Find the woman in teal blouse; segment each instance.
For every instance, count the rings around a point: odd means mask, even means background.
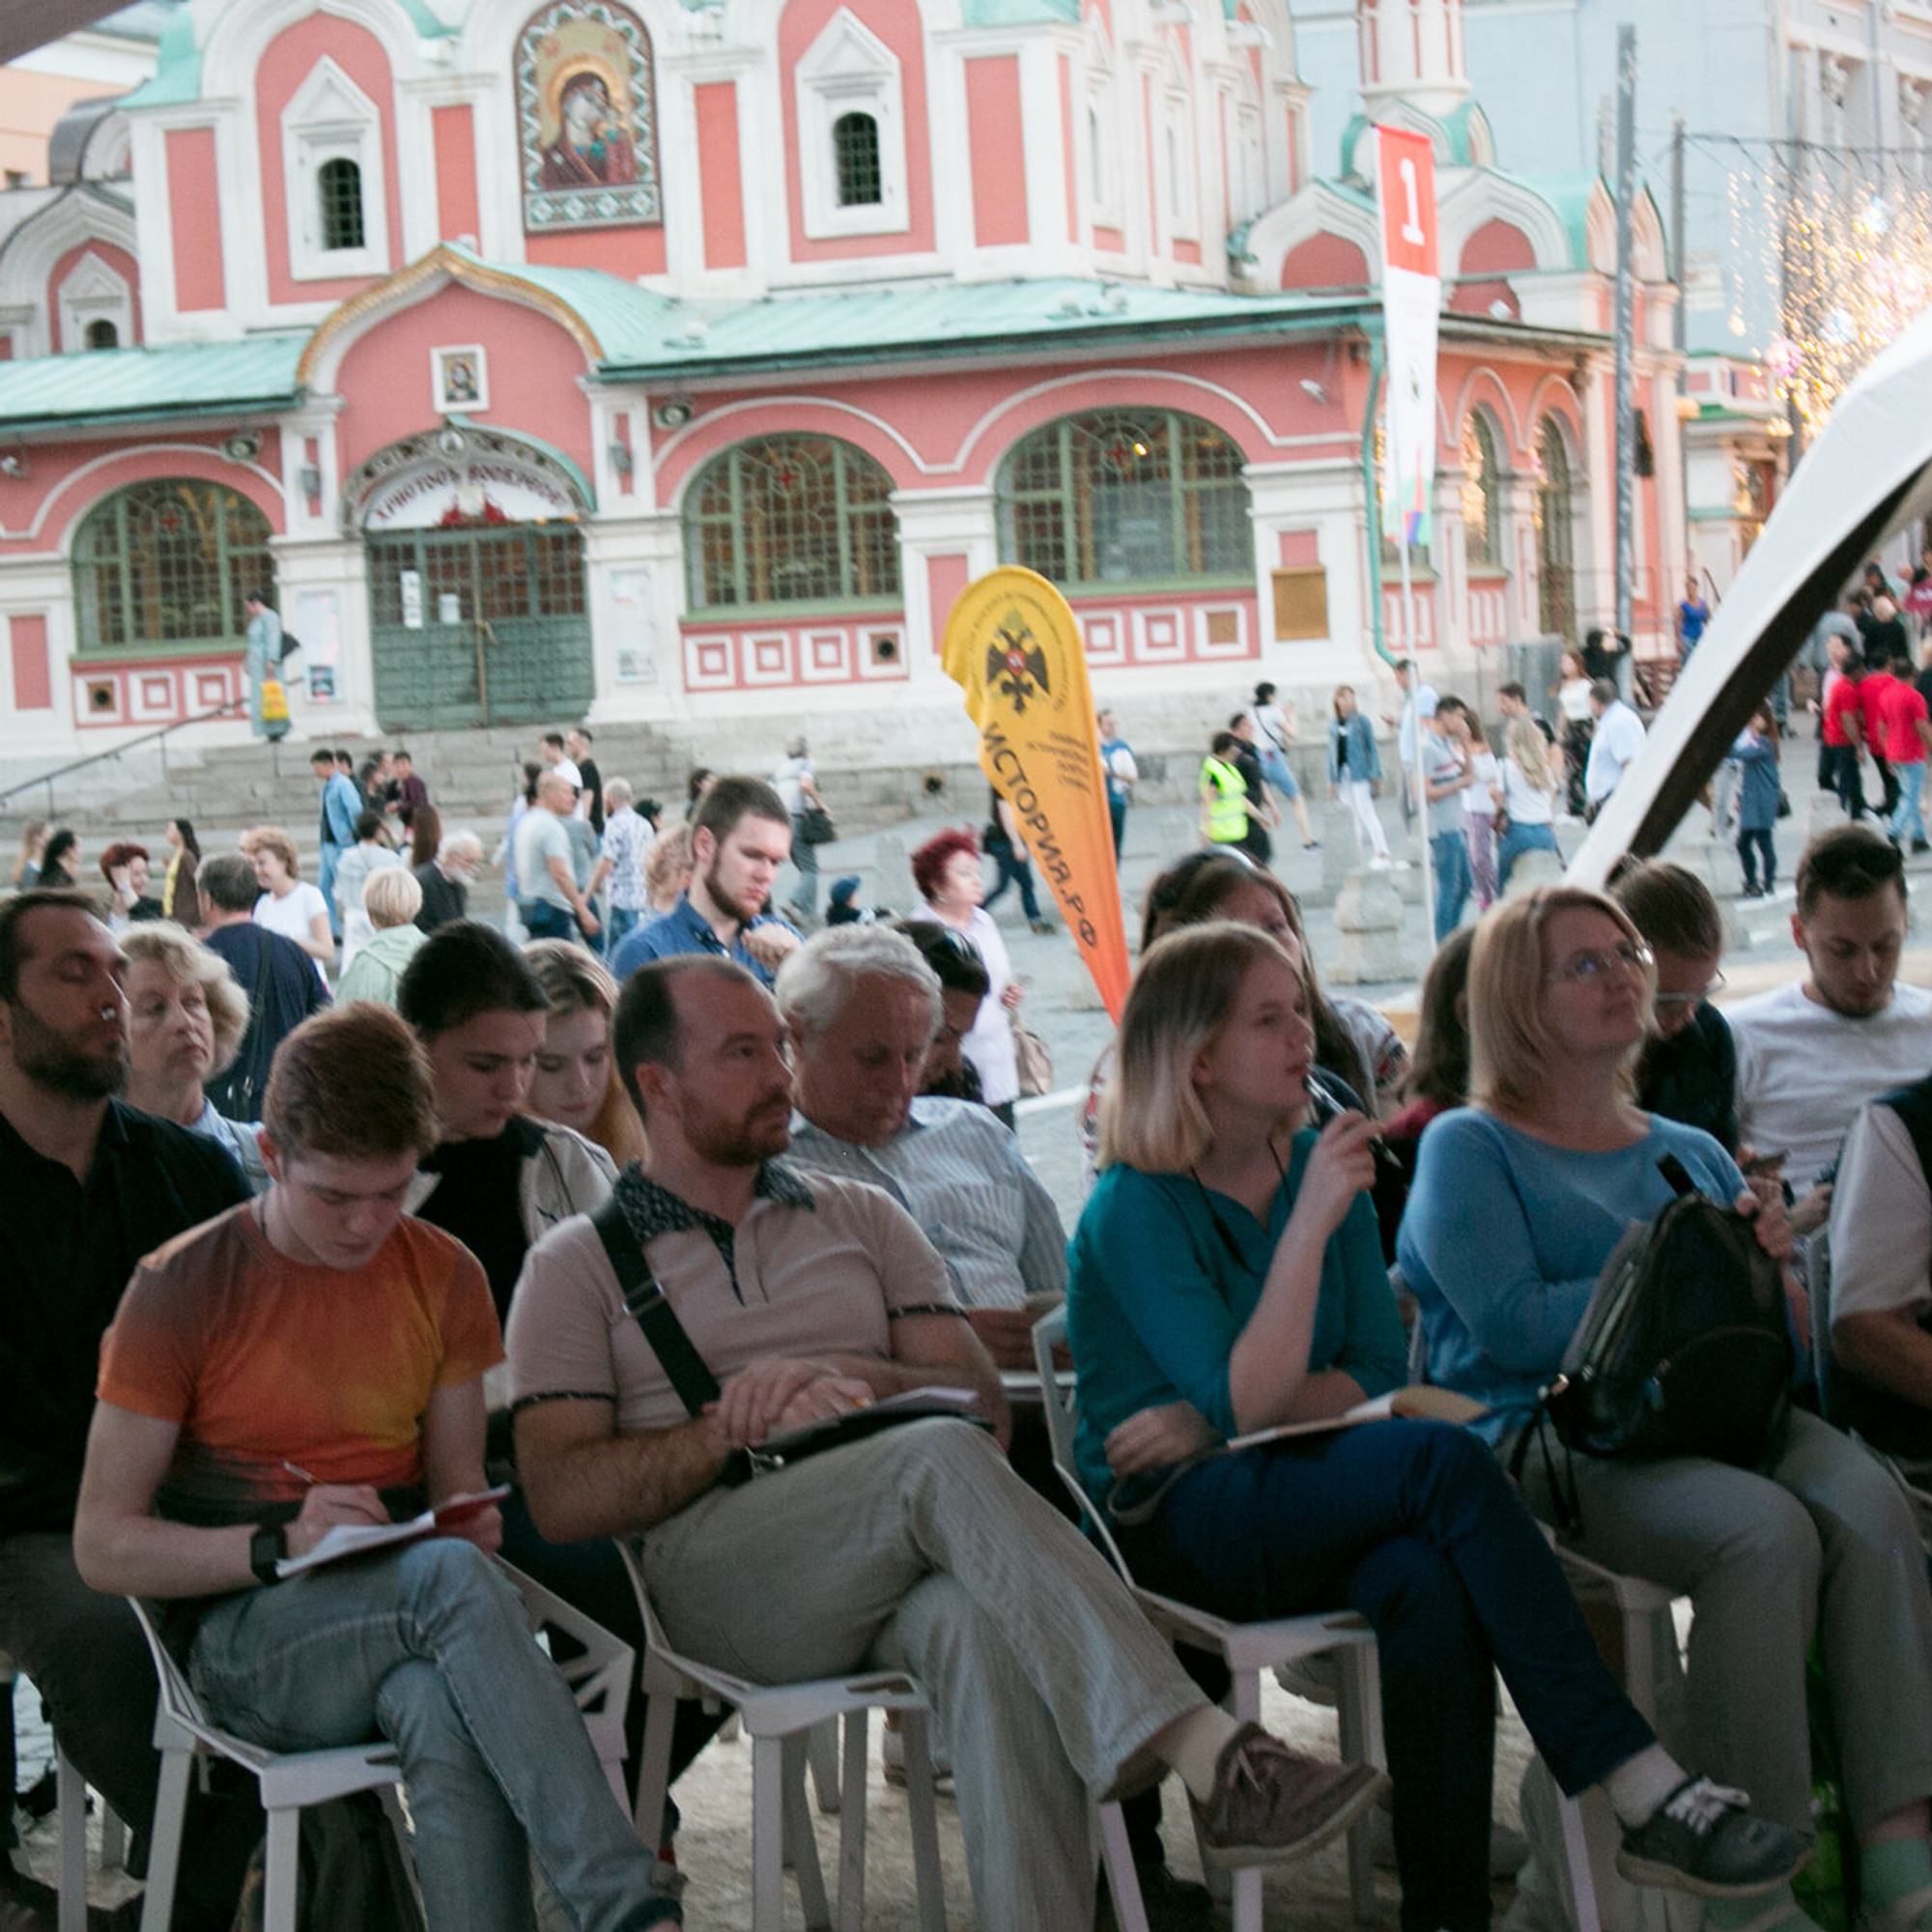
[[[1067,1321],[1080,1389],[1079,1463],[1091,1493],[1117,1501],[1116,1528],[1138,1578],[1164,1593],[1243,1621],[1351,1606],[1377,1630],[1405,1932],[1480,1932],[1490,1921],[1488,1849],[1496,1668],[1560,1784],[1569,1793],[1603,1781],[1626,1829],[1622,1864],[1638,1881],[1737,1897],[1779,1885],[1803,1858],[1804,1839],[1748,1814],[1744,1796],[1685,1776],[1604,1668],[1553,1557],[1484,1445],[1462,1430],[1412,1420],[1370,1424],[1221,1455],[1208,1453],[1235,1435],[1333,1415],[1402,1381],[1405,1350],[1365,1188],[1373,1172],[1370,1123],[1348,1113],[1317,1132],[1300,1124],[1314,1048],[1302,975],[1277,943],[1253,929],[1214,923],[1172,935],[1147,953],[1122,1018],[1118,1073],[1102,1105],[1100,1179],[1072,1241]]]

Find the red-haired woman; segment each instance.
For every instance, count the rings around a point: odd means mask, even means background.
[[[916,849],[910,858],[914,881],[934,920],[971,939],[986,968],[991,985],[973,1027],[962,1042],[962,1054],[979,1074],[986,1105],[1010,1128],[1020,1086],[1009,1014],[1023,999],[1023,989],[1013,981],[1010,960],[997,925],[981,905],[984,893],[979,841],[972,830],[958,829],[940,832]]]

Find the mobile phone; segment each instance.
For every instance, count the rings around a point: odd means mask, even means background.
[[[1789,1155],[1789,1150],[1769,1150],[1755,1153],[1748,1159],[1741,1163],[1741,1172],[1747,1175],[1771,1173],[1780,1167]]]

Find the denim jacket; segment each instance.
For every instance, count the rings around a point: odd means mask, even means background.
[[[1342,747],[1346,733],[1349,757],[1349,775],[1352,778],[1378,781],[1382,773],[1376,738],[1370,721],[1357,710],[1346,720],[1336,717],[1329,724],[1326,777],[1330,784],[1337,782],[1340,770]]]

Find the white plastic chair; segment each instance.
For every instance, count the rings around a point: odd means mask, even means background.
[[[839,1821],[838,1932],[860,1932],[864,1919],[866,1803],[870,1713],[874,1709],[900,1712],[921,1932],[945,1932],[945,1913],[924,1695],[909,1674],[888,1671],[781,1685],[757,1685],[676,1652],[663,1634],[633,1542],[620,1538],[617,1544],[636,1592],[645,1632],[643,1689],[648,1701],[636,1815],[639,1832],[648,1845],[657,1843],[668,1791],[675,1703],[682,1697],[733,1707],[752,1745],[753,1765],[753,1895],[754,1932],[779,1932],[782,1924],[782,1873],[788,1862],[794,1873],[808,1928],[831,1927],[831,1918],[806,1801],[805,1776],[809,1739],[824,1723],[844,1720],[843,1770]]]
[[[168,1932],[183,1848],[189,1781],[196,1758],[212,1754],[231,1761],[256,1776],[268,1822],[263,1932],[296,1932],[300,1812],[312,1805],[370,1789],[379,1792],[412,1875],[414,1871],[408,1832],[395,1793],[403,1776],[395,1749],[386,1740],[325,1750],[282,1754],[246,1742],[213,1724],[161,1639],[149,1605],[129,1598],[146,1636],[160,1684],[154,1741],[163,1759],[140,1932]],[[624,1713],[636,1659],[632,1649],[510,1565],[498,1563],[525,1601],[534,1638],[549,1651],[572,1690],[619,1804],[623,1804]]]
[[[1065,1307],[1045,1315],[1033,1328],[1034,1343],[1055,1467],[1149,1618],[1169,1640],[1222,1656],[1233,1675],[1233,1715],[1244,1721],[1261,1721],[1261,1675],[1276,1666],[1321,1653],[1333,1653],[1340,1676],[1338,1713],[1343,1758],[1351,1763],[1380,1763],[1380,1705],[1374,1634],[1367,1623],[1352,1612],[1324,1613],[1252,1623],[1236,1623],[1135,1585],[1103,1515],[1083,1489],[1074,1463],[1075,1392],[1064,1377],[1055,1375],[1054,1352],[1065,1340]],[[1366,1815],[1349,1829],[1350,1897],[1357,1919],[1375,1916],[1372,1817]],[[1234,1932],[1263,1932],[1263,1871],[1249,1866],[1234,1873]]]

